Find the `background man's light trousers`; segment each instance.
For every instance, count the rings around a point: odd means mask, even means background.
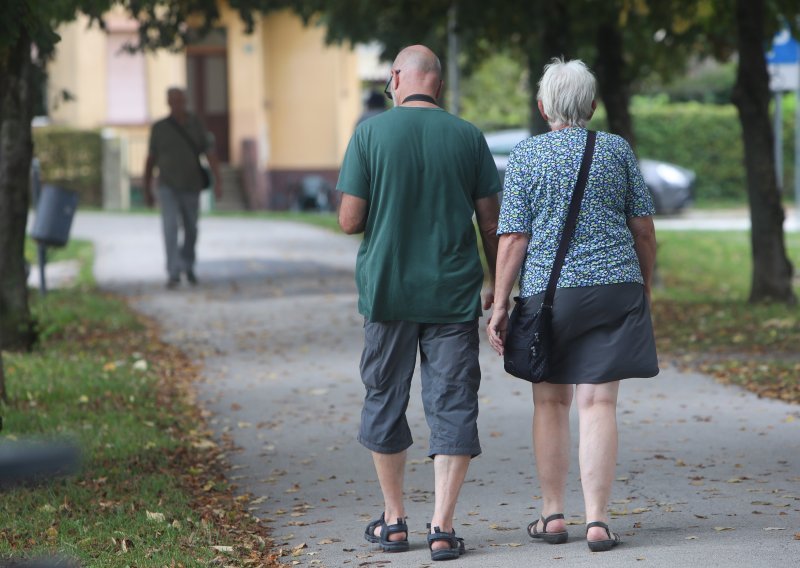
[[[192,271],[194,267],[199,211],[200,192],[192,191],[180,191],[161,184],[159,189],[162,223],[167,263],[167,271],[170,279],[179,279],[181,271]],[[181,226],[183,230],[183,242],[179,245],[178,236]]]

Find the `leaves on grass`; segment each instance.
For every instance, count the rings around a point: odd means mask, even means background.
[[[159,522],[165,522],[166,520],[164,514],[159,512],[154,512],[146,511],[146,513],[147,519],[152,521]]]
[[[653,317],[660,354],[682,369],[695,370],[714,376],[720,382],[739,385],[763,397],[778,399],[800,405],[800,363],[796,354],[796,347],[800,342],[800,318],[785,316],[786,307],[781,305],[750,305],[743,300],[717,301],[706,301],[693,298],[691,302],[668,299],[658,299],[653,304]]]

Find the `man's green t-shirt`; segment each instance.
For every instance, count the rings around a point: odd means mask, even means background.
[[[501,191],[498,173],[483,135],[475,126],[438,108],[397,107],[364,122],[357,127],[345,154],[337,186],[338,190],[367,200],[368,207],[364,238],[358,254],[356,272],[360,313],[373,321],[401,320],[428,323],[448,323],[469,321],[481,316],[480,294],[483,278],[473,220],[476,200]]]

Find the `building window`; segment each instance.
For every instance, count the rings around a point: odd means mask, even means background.
[[[148,121],[146,90],[146,68],[144,55],[140,52],[130,53],[124,50],[124,46],[128,44],[135,44],[138,38],[135,32],[110,32],[107,37],[108,122],[119,124],[142,124]]]

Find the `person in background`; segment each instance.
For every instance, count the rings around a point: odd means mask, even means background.
[[[368,119],[378,115],[386,110],[384,97],[379,93],[371,90],[365,101],[365,110],[359,118],[356,125],[357,126]]]
[[[205,154],[212,171],[214,195],[218,200],[222,196],[218,160],[213,148],[212,138],[198,117],[188,111],[185,91],[178,88],[171,88],[166,92],[170,115],[154,123],[151,130],[144,176],[144,194],[146,204],[150,207],[154,206],[153,176],[154,168],[158,168],[158,200],[160,204],[168,273],[167,288],[174,289],[179,286],[182,273],[191,285],[197,285],[197,279],[194,269],[196,255],[195,251],[198,234],[198,227],[200,192],[208,187],[199,154]],[[181,225],[183,229],[183,241],[179,245],[178,238]]]
[[[481,453],[477,424],[480,379],[478,319],[482,314],[480,294],[484,279],[473,221],[476,216],[489,266],[493,266],[496,256],[499,177],[485,139],[477,127],[450,114],[436,104],[442,88],[441,63],[431,50],[419,44],[402,50],[395,59],[386,91],[396,107],[358,125],[345,153],[337,188],[342,194],[338,223],[347,234],[364,233],[355,268],[360,312],[364,317],[364,346],[360,367],[365,393],[358,439],[371,453],[385,503],[381,516],[366,527],[365,539],[392,553],[410,549],[403,492],[407,450],[413,442],[405,414],[418,351],[420,355],[423,405],[430,430],[429,455],[434,462],[435,502],[427,537],[432,561],[456,559],[466,550],[462,539],[456,537],[453,521],[455,507],[471,458]],[[483,309],[492,305],[491,289],[484,296]]]
[[[569,411],[575,397],[579,413],[579,450],[580,476],[584,496],[588,547],[593,551],[608,551],[621,541],[608,527],[608,508],[617,457],[616,405],[621,379],[655,376],[659,371],[649,306],[656,247],[653,219],[654,205],[629,144],[621,137],[599,131],[577,223],[559,279],[553,305],[553,336],[552,371],[549,380],[533,385],[534,416],[533,431],[535,457],[542,497],[541,518],[528,526],[530,537],[554,544],[566,542],[568,537],[563,511],[570,452]],[[509,295],[518,276],[520,318],[531,318],[541,305],[569,207],[587,139],[586,125],[595,110],[596,81],[590,70],[579,60],[566,62],[557,58],[547,65],[539,85],[538,107],[552,131],[520,142],[509,156],[498,231],[500,235],[494,308],[487,330],[492,347],[502,356],[507,332]]]

